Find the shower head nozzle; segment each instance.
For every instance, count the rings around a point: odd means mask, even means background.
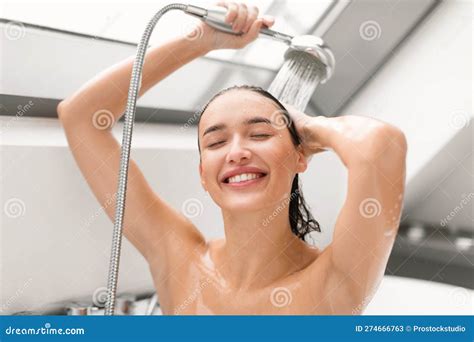
[[[301,55],[301,54],[305,55],[306,53],[308,57],[315,58],[324,65],[325,73],[321,79],[320,83],[325,83],[329,79],[330,79],[334,71],[335,65],[335,59],[333,54],[328,46],[324,42],[322,39],[316,36],[308,35],[302,35],[293,37],[284,55],[285,59],[293,58],[296,54]]]

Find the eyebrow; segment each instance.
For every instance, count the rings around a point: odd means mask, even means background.
[[[271,125],[271,121],[268,119],[264,117],[260,117],[256,116],[248,119],[243,122],[243,124],[248,125],[256,124],[259,123],[263,123]],[[227,127],[226,125],[221,123],[222,124],[217,124],[209,127],[204,131],[203,136],[203,138],[206,134],[217,131],[225,129]]]

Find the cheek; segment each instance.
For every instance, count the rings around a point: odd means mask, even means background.
[[[202,178],[209,183],[212,183],[217,177],[219,170],[219,159],[217,155],[213,154],[202,153],[201,156],[201,163],[203,172],[202,174]]]
[[[277,184],[275,185],[278,189],[291,187],[291,184],[296,173],[297,161],[297,157],[296,150],[292,142],[288,142],[284,137],[280,138],[277,136],[272,144],[267,149],[265,152],[265,159],[272,171],[273,179],[277,179]]]
[[[278,135],[268,143],[270,144],[265,144],[263,153],[265,153],[266,159],[270,163],[271,161],[272,167],[279,166],[283,166],[286,168],[291,168],[294,163],[294,159],[295,149],[293,144],[287,140],[289,139],[283,135]]]

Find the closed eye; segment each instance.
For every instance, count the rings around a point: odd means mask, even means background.
[[[209,145],[208,144],[208,148],[210,148],[218,145],[225,142],[226,141],[218,141],[220,142],[213,143]]]
[[[253,134],[255,135],[251,135],[251,137],[256,138],[263,138],[270,137],[273,135],[269,134]],[[221,144],[225,142],[225,140],[221,141],[219,141],[211,144],[206,147],[211,148]]]
[[[254,134],[256,135],[252,135],[252,137],[269,137],[272,135],[268,134]]]

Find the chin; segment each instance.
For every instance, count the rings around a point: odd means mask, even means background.
[[[219,206],[223,209],[230,211],[255,211],[264,208],[264,204],[269,200],[261,197],[263,196],[257,196],[254,194],[238,194],[240,195],[228,196],[223,200]]]

